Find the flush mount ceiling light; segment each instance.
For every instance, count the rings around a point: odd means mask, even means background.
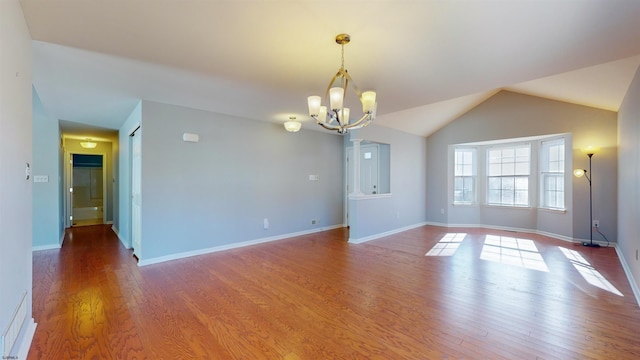
[[[88,139],[87,137],[86,141],[82,142],[80,142],[81,147],[89,149],[92,149],[96,147],[98,143],[90,141],[89,137]]]
[[[329,107],[322,105],[322,98],[319,96],[308,96],[309,115],[316,120],[318,124],[326,129],[336,131],[342,134],[346,133],[350,129],[357,129],[368,125],[375,119],[377,103],[376,102],[376,93],[372,91],[361,92],[352,80],[344,66],[344,46],[350,42],[350,36],[347,34],[338,34],[335,40],[337,44],[341,45],[341,65],[338,71],[330,81],[325,93],[325,100],[329,99]],[[352,87],[362,104],[364,115],[358,120],[351,123],[349,122],[350,109],[344,107],[344,101],[350,81],[352,83]]]
[[[284,126],[287,131],[292,132],[298,132],[301,128],[301,123],[297,121],[295,116],[291,116],[288,121],[284,122]]]

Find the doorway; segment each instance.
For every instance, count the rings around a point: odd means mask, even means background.
[[[104,162],[104,156],[92,154],[80,154],[70,153],[69,178],[69,193],[68,208],[69,220],[68,227],[77,226],[95,225],[105,223],[106,189]]]

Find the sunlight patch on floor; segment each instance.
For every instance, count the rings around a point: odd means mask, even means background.
[[[446,233],[434,246],[430,251],[425,254],[425,256],[453,256],[463,241],[467,234],[465,233]]]
[[[559,248],[575,268],[589,284],[610,292],[619,296],[625,296],[614,286],[582,256],[579,252],[561,247]]]
[[[508,265],[513,265],[525,268],[539,271],[548,272],[549,270],[542,256],[539,252],[533,240],[510,237],[491,235],[487,235],[481,252],[480,259],[490,261],[497,262]]]

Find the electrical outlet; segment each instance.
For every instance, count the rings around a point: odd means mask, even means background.
[[[317,224],[317,220],[316,219],[312,219],[311,222],[312,226],[313,225]]]
[[[591,225],[595,228],[599,228],[600,227],[599,220],[593,220],[593,224]]]
[[[263,229],[265,230],[269,229],[269,222],[268,218],[264,218],[263,221]]]

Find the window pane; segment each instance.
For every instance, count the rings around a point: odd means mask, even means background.
[[[518,190],[528,190],[528,177],[519,177],[515,179],[515,188]]]
[[[541,202],[540,206],[545,208],[564,209],[564,197],[565,177],[564,170],[565,166],[564,157],[564,139],[556,139],[558,140],[545,141],[541,143],[540,170],[541,168],[540,198]]]
[[[514,194],[513,190],[509,191],[503,191],[502,193],[501,200],[501,204],[508,205],[513,205],[514,203]]]
[[[517,190],[515,193],[515,205],[524,206],[528,205],[528,192],[526,191]]]
[[[502,167],[502,174],[500,175],[514,175],[515,173],[515,165],[512,161],[511,163],[504,163]]]
[[[501,179],[498,177],[492,177],[488,179],[488,183],[489,189],[501,189]]]
[[[502,178],[502,189],[509,190],[514,190],[515,188],[515,179],[512,177],[504,177],[506,178]]]
[[[454,203],[471,203],[475,197],[474,190],[474,184],[475,180],[474,176],[475,172],[475,165],[474,163],[475,149],[464,149],[454,149]]]
[[[489,204],[499,204],[501,201],[500,194],[501,194],[500,190],[491,190],[491,188],[488,192],[488,198],[487,200]]]
[[[513,174],[516,175],[528,175],[529,173],[529,164],[528,162],[526,163],[516,163],[515,166],[515,170]]]

